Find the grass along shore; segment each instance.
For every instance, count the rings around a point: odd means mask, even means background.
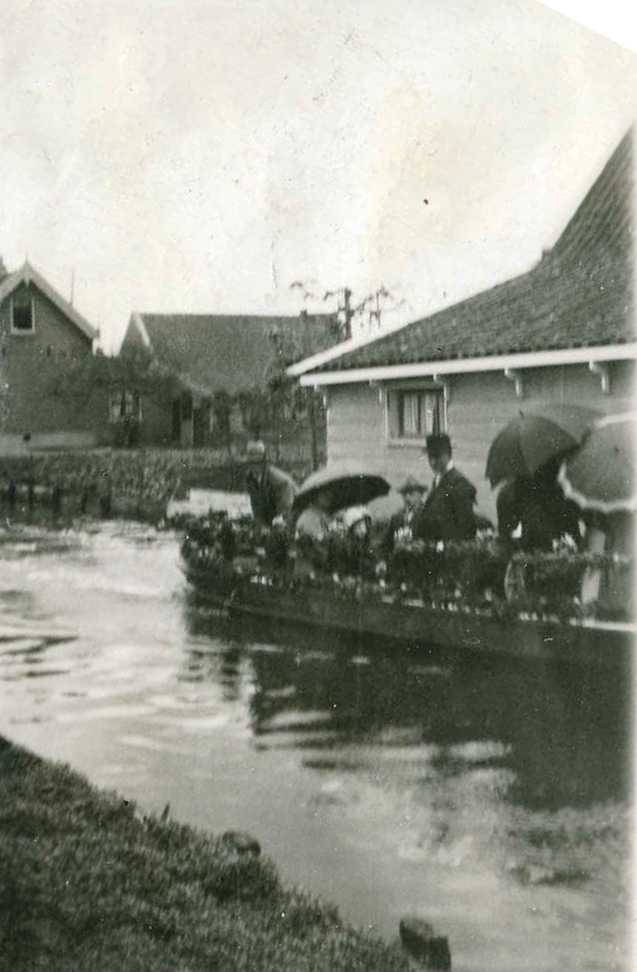
[[[401,949],[342,924],[335,909],[298,889],[282,888],[273,863],[225,839],[210,836],[174,822],[141,815],[132,803],[97,789],[65,765],[48,763],[0,737],[0,971],[12,972],[193,972],[217,970],[221,972],[319,972],[407,972],[412,966]]]

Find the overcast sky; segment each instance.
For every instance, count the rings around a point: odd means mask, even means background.
[[[584,29],[538,3],[519,0],[335,0],[3,0],[0,9],[1,79],[0,252],[11,269],[28,257],[67,297],[74,269],[76,304],[111,344],[121,337],[131,311],[297,312],[301,304],[288,286],[294,280],[314,278],[323,290],[348,283],[360,296],[384,282],[406,301],[399,314],[411,320],[529,267],[555,238],[637,113],[637,56]]]

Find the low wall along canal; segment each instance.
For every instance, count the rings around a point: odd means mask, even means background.
[[[0,562],[0,733],[46,757],[67,761],[96,784],[113,789],[157,815],[169,804],[171,818],[218,834],[229,829],[251,832],[277,864],[285,882],[298,883],[336,903],[344,918],[393,940],[404,914],[420,916],[448,939],[457,972],[569,972],[628,969],[630,808],[629,737],[630,685],[620,672],[491,656],[466,659],[421,645],[399,647],[350,637],[271,629],[262,624],[235,626],[193,603],[180,568],[177,536],[137,524],[111,521],[58,531],[26,526],[4,530]]]
[[[90,451],[60,452],[39,452],[0,459],[0,500],[22,513],[34,508],[69,516],[81,514],[130,517],[156,523],[164,516],[169,500],[187,486],[206,485],[210,488],[235,491],[244,488],[241,462],[224,450],[105,449]],[[309,472],[306,463],[294,456],[287,461],[284,456],[281,463],[300,480]]]

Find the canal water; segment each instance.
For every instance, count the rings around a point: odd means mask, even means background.
[[[57,531],[25,526],[6,530],[0,540],[0,732],[43,755],[68,762],[97,784],[118,790],[145,810],[161,812],[168,803],[172,817],[215,832],[237,827],[255,834],[284,877],[334,901],[345,918],[392,939],[405,912],[423,916],[450,939],[454,969],[460,972],[559,972],[628,969],[630,794],[629,680],[625,674],[491,657],[464,661],[420,646],[402,647],[331,635],[232,625],[193,603],[180,570],[177,537],[135,525],[110,523]]]

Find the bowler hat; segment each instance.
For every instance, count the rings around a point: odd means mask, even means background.
[[[450,437],[445,433],[427,435],[425,442],[425,453],[437,456],[443,453],[447,453],[451,454],[452,450]]]
[[[417,480],[413,475],[408,475],[402,484],[397,490],[400,494],[404,494],[412,492],[426,493],[427,489],[426,485]]]

